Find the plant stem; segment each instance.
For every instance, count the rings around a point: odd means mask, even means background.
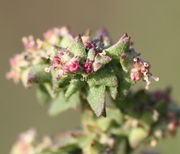
[[[133,153],[133,149],[131,148],[129,143],[127,139],[125,139],[125,143],[124,154],[132,154]]]

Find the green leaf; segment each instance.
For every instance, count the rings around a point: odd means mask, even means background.
[[[52,103],[50,107],[49,114],[52,115],[56,115],[67,110],[67,109],[74,108],[80,103],[80,99],[79,94],[78,92],[73,94],[68,100],[69,101],[65,100],[64,92],[62,91],[60,91],[57,97]]]
[[[68,89],[66,90],[65,97],[67,100],[71,95],[72,97],[72,93],[73,95],[76,91],[77,93],[77,89],[78,91],[82,86],[83,83],[78,79],[72,79],[70,82],[69,86],[68,84]]]
[[[110,127],[112,123],[112,120],[108,117],[105,117],[97,119],[97,123],[98,127],[102,129],[103,131],[107,131]]]
[[[110,47],[106,49],[105,50],[108,56],[109,56],[114,59],[119,60],[121,54],[125,52],[127,49],[128,51],[130,38],[130,37],[126,35],[128,34],[124,34],[117,43]]]
[[[138,146],[147,136],[148,134],[147,130],[146,130],[142,128],[132,128],[134,129],[130,132],[129,137],[129,142],[132,148],[134,148]]]
[[[126,50],[121,54],[120,59],[120,63],[122,67],[122,69],[126,72],[130,72],[130,71],[132,68],[134,61],[133,60],[134,58],[139,56],[139,52],[138,54],[134,49],[128,49],[130,50]]]
[[[60,47],[65,48],[71,47],[70,46],[73,42],[73,37],[71,35],[67,35],[63,37],[60,43]]]
[[[71,52],[75,55],[73,56],[80,56],[81,58],[85,58],[86,56],[86,51],[84,45],[82,41],[81,36],[79,36],[75,39],[74,39],[72,44],[69,48],[70,52]]]
[[[130,77],[129,73],[123,73],[122,76],[123,76],[123,80],[121,82],[119,87],[117,88],[120,90],[118,90],[121,97],[123,97],[127,95],[131,86],[133,83],[130,78]]]
[[[116,76],[110,69],[106,68],[99,70],[99,72],[91,75],[89,76],[88,81],[87,81],[90,87],[92,86],[103,85],[111,87],[119,85],[118,84],[117,78]]]
[[[118,93],[117,86],[112,86],[107,88],[109,88],[109,90],[110,94],[113,99],[116,99]]]
[[[103,84],[102,86],[98,86],[90,87],[90,88],[87,99],[92,109],[98,117],[103,116],[105,116],[105,87]]]
[[[51,98],[49,92],[48,94],[48,90],[45,88],[45,86],[41,84],[37,86],[36,93],[38,99],[40,104],[43,105],[50,102]]]
[[[59,77],[59,72],[55,70],[53,70],[52,72],[51,70],[52,80],[52,85],[53,89],[55,92],[59,90],[60,86],[61,88],[65,86],[69,83],[70,79],[70,77],[68,76]]]
[[[119,109],[106,108],[108,109],[106,109],[107,113],[107,116],[108,118],[113,120],[117,122],[118,124],[122,124],[124,119],[123,114]]]
[[[39,83],[50,82],[51,80],[51,74],[47,72],[45,72],[45,68],[49,66],[44,64],[38,64],[40,65],[35,65],[30,68],[28,74],[28,83]]]

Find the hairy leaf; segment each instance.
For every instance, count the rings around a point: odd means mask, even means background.
[[[98,86],[90,87],[90,88],[87,99],[92,109],[98,117],[103,116],[101,115],[106,116],[104,115],[105,113],[105,87],[103,84],[102,86]]]
[[[74,55],[75,56],[80,56],[81,58],[85,58],[86,54],[85,48],[81,38],[81,36],[79,36],[74,40],[73,41],[73,42],[71,46],[70,45],[69,49]]]
[[[51,74],[46,72],[45,71],[45,67],[46,69],[47,65],[39,64],[40,65],[36,65],[32,66],[29,70],[28,77],[27,81],[28,79],[28,83],[42,83],[51,81]]]
[[[50,107],[49,113],[51,114],[49,115],[56,115],[60,113],[65,111],[70,108],[75,108],[80,102],[79,94],[78,92],[73,94],[68,100],[67,102],[65,99],[64,92],[62,91],[60,91],[57,97],[52,103]]]
[[[147,135],[148,131],[142,128],[135,128],[130,132],[129,136],[129,140],[131,147],[135,148],[136,147],[146,138],[148,134]]]
[[[116,99],[118,93],[117,86],[112,86],[107,88],[109,88],[109,90],[110,94],[113,99]]]
[[[49,93],[48,92],[48,91],[45,87],[45,86],[41,84],[37,86],[36,90],[36,94],[40,104],[43,105],[50,102],[51,98]]]
[[[78,89],[80,89],[83,83],[78,79],[72,79],[70,82],[70,83],[67,90],[65,94],[65,98],[67,99],[71,96],[76,92],[77,92]]]
[[[101,70],[98,71],[100,72],[90,75],[87,82],[88,82],[89,86],[103,85],[111,87],[112,86],[117,86],[118,84],[117,78],[115,74],[109,69],[105,69],[105,68]]]
[[[73,42],[73,37],[71,35],[67,35],[63,37],[60,43],[60,47],[64,48],[68,48]]]
[[[127,50],[128,50],[129,46],[129,42],[130,38],[126,35],[128,34],[124,34],[116,44],[106,49],[105,50],[108,56],[112,57],[114,59],[119,60],[121,54]]]

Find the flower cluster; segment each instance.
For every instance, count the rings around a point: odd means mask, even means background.
[[[148,77],[153,77],[149,70],[151,68],[147,62],[143,62],[138,56],[133,48],[130,41],[129,43],[130,37],[126,34],[122,36],[119,42],[112,46],[111,45],[112,42],[109,36],[107,31],[105,29],[99,30],[92,39],[89,31],[85,32],[83,35],[79,35],[75,37],[70,31],[68,27],[64,27],[60,28],[56,28],[49,30],[46,33],[45,31],[43,40],[37,39],[36,41],[33,36],[25,37],[22,40],[24,45],[25,51],[17,55],[10,60],[11,68],[10,72],[6,75],[9,79],[13,79],[16,83],[22,80],[23,72],[32,66],[40,64],[44,64],[51,65],[46,67],[45,71],[49,72],[52,70],[57,70],[60,77],[69,74],[75,73],[85,75],[83,73],[92,74],[101,69],[105,65],[112,61],[115,56],[119,56],[123,59],[127,59],[132,62],[128,64],[133,67],[131,70],[130,77],[132,81],[139,81],[141,78],[147,82],[147,88],[150,83]],[[120,48],[123,44],[128,45],[127,50],[131,51],[131,53],[126,51],[120,51]],[[132,63],[134,59],[134,65]]]
[[[50,148],[52,148],[52,142],[50,138],[49,137],[45,137],[41,140],[38,139],[36,131],[34,129],[30,129],[32,130],[29,130],[21,134],[20,134],[19,138],[16,143],[13,147],[11,151],[11,154],[34,154],[41,153],[45,151]]]
[[[159,78],[158,77],[154,77],[150,71],[150,64],[148,62],[144,61],[138,57],[133,59],[134,60],[133,67],[131,70],[131,80],[136,82],[141,80],[141,79],[145,81],[147,83],[146,85],[146,89],[148,89],[150,84],[149,77],[153,78],[155,81],[159,81]]]
[[[37,87],[37,95],[41,103],[50,105],[49,114],[56,115],[70,108],[74,108],[78,105],[82,105],[83,111],[83,129],[78,132],[69,133],[66,137],[69,140],[59,140],[59,138],[52,142],[49,139],[41,141],[37,139],[35,133],[29,132],[25,135],[21,135],[20,139],[14,147],[12,154],[40,154],[44,154],[44,149],[48,154],[55,153],[65,153],[69,152],[90,154],[93,153],[110,153],[116,149],[124,138],[127,143],[127,149],[131,150],[142,143],[149,143],[154,146],[160,137],[161,138],[167,134],[175,135],[179,121],[179,110],[170,98],[168,91],[162,91],[148,92],[144,90],[140,90],[136,92],[129,92],[130,88],[137,82],[142,80],[146,82],[146,89],[148,89],[150,84],[150,77],[156,81],[160,80],[153,76],[150,70],[150,64],[142,59],[133,47],[130,36],[125,34],[114,44],[105,29],[100,30],[93,35],[89,30],[80,35],[73,35],[68,27],[57,28],[51,29],[44,33],[43,39],[35,39],[31,36],[22,38],[25,51],[17,55],[10,60],[11,69],[7,76],[9,79],[13,79],[16,83],[21,81],[26,88],[36,83]],[[107,101],[115,105],[116,109],[110,109],[106,107]],[[97,117],[103,117],[98,119]]]

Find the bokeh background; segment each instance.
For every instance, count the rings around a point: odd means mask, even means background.
[[[152,89],[159,87],[162,88],[169,86],[173,86],[173,95],[176,101],[180,102],[180,52],[180,0],[0,0],[0,86],[0,154],[8,154],[11,146],[19,133],[33,127],[42,135],[49,134],[54,134],[60,131],[72,128],[78,128],[80,124],[80,119],[79,110],[69,111],[57,117],[53,118],[48,116],[46,108],[42,107],[38,104],[34,93],[34,89],[25,90],[21,85],[14,85],[12,82],[5,79],[5,75],[9,68],[9,58],[23,49],[21,42],[21,37],[32,34],[36,37],[42,37],[42,33],[48,29],[55,26],[70,25],[73,31],[78,34],[82,32],[87,28],[94,30],[105,26],[110,32],[115,42],[123,33],[128,32],[135,42],[135,47],[142,55],[147,60],[152,63],[152,72],[160,77],[160,81],[153,84]],[[164,154],[180,154],[180,132],[176,138],[167,138],[167,140],[162,140],[160,145],[156,148]]]

